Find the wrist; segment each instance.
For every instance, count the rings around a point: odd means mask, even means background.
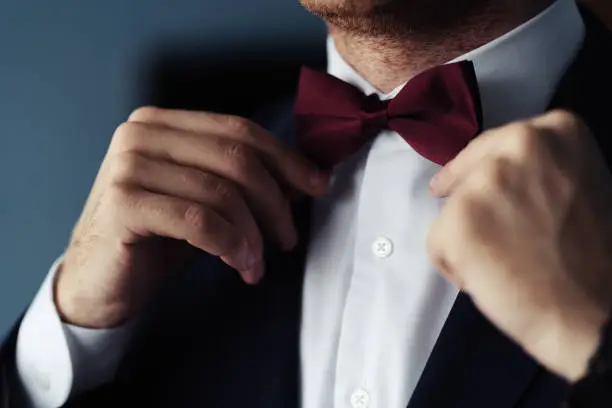
[[[114,328],[123,324],[130,319],[131,314],[129,306],[121,303],[105,301],[98,296],[90,296],[86,292],[79,289],[78,285],[74,285],[70,276],[66,271],[66,267],[63,262],[58,268],[57,273],[53,282],[53,300],[58,314],[63,322],[75,326],[92,329],[109,329]]]
[[[589,362],[597,350],[601,340],[601,331],[607,320],[607,314],[596,308],[578,308],[575,303],[570,310],[565,310],[548,320],[548,324],[543,324],[541,334],[537,340],[526,346],[527,351],[531,353],[538,361],[552,371],[573,383],[585,376],[588,370]]]

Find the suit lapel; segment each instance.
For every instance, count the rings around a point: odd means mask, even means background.
[[[581,51],[563,79],[551,104],[551,108],[563,108],[574,112],[580,115],[590,127],[609,166],[612,167],[612,126],[610,118],[612,87],[612,34],[600,20],[593,14],[583,8],[583,16],[587,29],[586,37]]]
[[[278,354],[279,359],[286,359],[280,364],[282,371],[274,373],[281,379],[278,387],[269,387],[270,378],[257,379],[266,390],[266,395],[262,395],[262,404],[255,406],[278,407],[300,407],[300,334],[304,269],[310,235],[310,225],[312,201],[309,197],[293,202],[292,210],[294,222],[298,233],[299,243],[292,252],[281,252],[272,242],[265,245],[265,255],[266,275],[260,284],[260,289],[268,293],[270,308],[265,315],[273,314],[279,317],[268,327],[277,333],[270,337],[271,346],[286,351]],[[277,122],[271,130],[286,144],[291,145],[295,144],[295,128],[293,118],[293,100],[281,104],[280,110],[285,114],[275,114],[276,119],[281,118],[282,122]],[[271,363],[268,357],[264,356],[255,364],[263,368]],[[272,364],[279,363],[275,360]]]
[[[455,407],[486,408],[494,406],[498,408],[512,408],[523,393],[538,370],[538,365],[517,346],[495,329],[477,310],[467,295],[460,293],[438,340],[411,400],[409,408],[433,407],[448,408]]]

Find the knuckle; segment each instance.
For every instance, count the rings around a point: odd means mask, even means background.
[[[527,124],[520,124],[516,126],[512,139],[513,143],[512,145],[514,153],[519,157],[525,157],[537,152],[541,139],[539,131],[534,126]]]
[[[236,192],[234,188],[230,184],[224,180],[216,178],[218,179],[212,181],[215,194],[224,202],[228,202],[232,201],[236,196]]]
[[[590,129],[584,120],[579,116],[567,110],[556,110],[549,113],[550,120],[555,128],[557,133],[572,137],[588,134],[590,134]]]
[[[158,116],[160,109],[156,107],[150,106],[144,106],[136,109],[129,115],[128,122],[148,122],[152,120]]]
[[[123,152],[118,154],[110,164],[110,181],[114,183],[122,183],[131,179],[138,171],[142,165],[142,161],[137,154],[130,152]]]
[[[105,195],[106,201],[111,208],[134,208],[137,204],[135,198],[131,190],[127,186],[118,184],[113,184],[115,185],[110,186]]]
[[[201,232],[208,231],[210,226],[208,214],[207,210],[203,206],[196,204],[191,204],[186,206],[183,213],[183,219],[189,227],[196,231]]]
[[[195,185],[199,185],[209,194],[211,194],[219,198],[223,202],[227,202],[232,201],[237,194],[237,192],[232,183],[222,178],[210,173],[190,173],[193,178],[192,180]]]
[[[239,174],[249,174],[253,169],[253,162],[254,158],[252,150],[249,146],[239,142],[233,142],[228,145],[226,150],[226,154],[228,159],[232,165]]]
[[[577,116],[569,111],[561,109],[557,109],[549,112],[548,114],[548,118],[551,122],[560,126],[564,126],[577,127],[581,121]]]
[[[179,175],[179,178],[182,183],[187,186],[190,186],[195,189],[201,189],[207,192],[213,189],[216,181],[216,177],[208,173],[203,172],[187,168],[181,168]]]
[[[247,119],[237,116],[229,115],[225,117],[225,128],[228,133],[244,136],[247,136],[251,134],[253,129],[253,123]]]
[[[145,127],[142,124],[130,122],[125,122],[118,126],[115,132],[113,139],[113,143],[119,151],[129,151],[134,149],[138,146],[144,131],[145,131]]]

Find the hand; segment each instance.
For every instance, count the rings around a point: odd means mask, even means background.
[[[431,258],[438,269],[472,298],[476,306],[499,328],[516,341],[546,367],[574,382],[585,374],[588,360],[597,348],[600,330],[612,308],[612,178],[587,127],[577,117],[565,112],[555,111],[529,121],[513,124],[482,134],[433,178],[431,185],[433,195],[448,198],[441,215],[430,231],[428,247]]]
[[[87,327],[100,328],[116,326],[133,316],[147,301],[160,282],[170,274],[185,267],[200,250],[217,256],[238,271],[246,282],[253,284],[260,280],[264,272],[262,257],[262,234],[266,234],[285,250],[290,250],[298,242],[287,195],[297,192],[314,195],[326,192],[328,177],[295,152],[283,146],[262,128],[243,118],[209,113],[165,110],[147,107],[136,110],[116,131],[82,214],[75,228],[56,282],[55,299],[62,318],[69,323]]]

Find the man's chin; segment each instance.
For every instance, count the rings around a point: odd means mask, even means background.
[[[329,25],[344,31],[359,34],[380,37],[413,37],[417,36],[428,37],[435,35],[441,35],[461,25],[469,24],[473,17],[488,13],[489,5],[504,4],[498,0],[300,0],[305,8],[325,20]]]
[[[332,15],[346,18],[367,17],[372,14],[379,14],[381,7],[385,9],[392,3],[400,3],[406,0],[299,0],[305,8],[313,13],[321,16]]]
[[[403,35],[410,31],[413,25],[406,11],[413,8],[415,0],[300,0],[303,6],[309,11],[326,21],[329,25],[344,31],[359,34],[373,36]],[[433,0],[417,0],[423,2],[428,2]]]

